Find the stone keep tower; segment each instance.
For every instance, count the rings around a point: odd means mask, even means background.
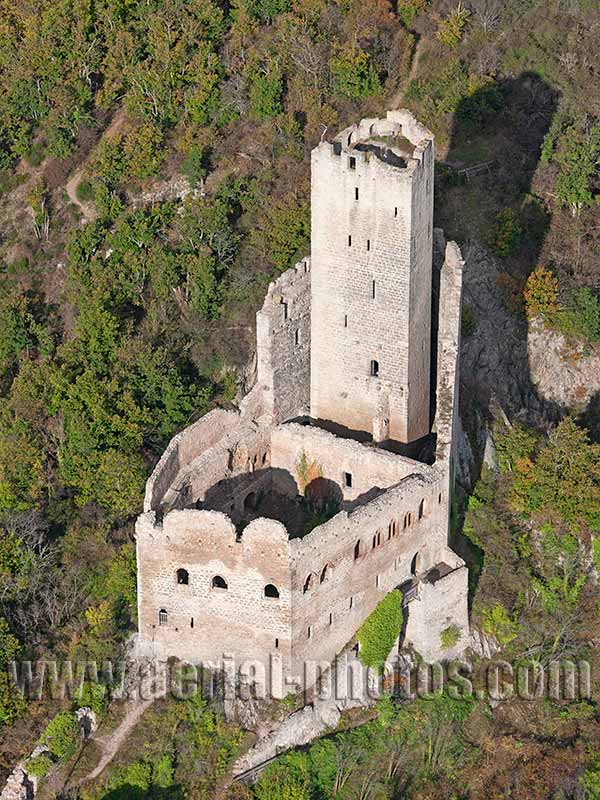
[[[333,142],[322,142],[312,153],[311,418],[329,420],[350,430],[370,432],[375,441],[393,440],[409,444],[427,435],[430,430],[430,381],[434,136],[406,111],[394,111],[384,120],[366,119],[340,133]]]

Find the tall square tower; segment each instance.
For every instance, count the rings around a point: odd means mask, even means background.
[[[434,136],[406,110],[388,112],[386,120],[367,119],[339,134],[333,142],[322,142],[312,152],[311,331],[311,418],[331,421],[351,430],[371,433],[377,442],[389,439],[404,443],[414,442],[430,432],[430,378]]]

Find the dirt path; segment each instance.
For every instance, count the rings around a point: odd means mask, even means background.
[[[84,167],[80,167],[70,177],[65,187],[70,202],[77,206],[80,210],[83,216],[84,221],[92,221],[96,216],[96,211],[93,202],[84,202],[79,200],[76,191],[79,184],[84,176]],[[113,137],[121,128],[125,120],[125,113],[123,109],[118,109],[110,124],[104,132],[100,140]]]
[[[151,706],[155,698],[152,698],[141,701],[132,703],[123,720],[114,732],[106,736],[98,737],[91,737],[95,742],[102,747],[104,751],[102,757],[96,767],[86,776],[81,781],[81,783],[92,780],[99,776],[106,767],[112,760],[129,734],[136,725],[146,710]]]
[[[413,56],[408,76],[394,95],[391,100],[391,108],[396,109],[400,108],[403,102],[406,91],[411,81],[412,81],[416,78],[420,59],[424,44],[424,39],[422,37],[418,39]]]

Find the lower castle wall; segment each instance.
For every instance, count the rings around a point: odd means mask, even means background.
[[[305,659],[329,661],[342,649],[361,624],[388,592],[411,577],[411,572],[419,573],[433,565],[446,553],[446,529],[444,523],[447,497],[438,493],[443,478],[437,474],[427,477],[415,473],[369,503],[349,513],[344,511],[303,538],[291,542],[292,566],[292,646],[294,661],[298,665]],[[423,516],[419,519],[419,507],[424,498],[426,502]],[[355,547],[360,540],[360,552],[355,559]],[[310,588],[304,590],[311,575]]]
[[[176,510],[165,515],[162,524],[155,522],[153,513],[141,514],[136,527],[138,570],[138,607],[140,636],[159,658],[174,655],[188,661],[220,661],[225,653],[233,653],[239,659],[255,659],[276,650],[276,641],[283,656],[290,653],[291,609],[291,578],[288,537],[285,528],[277,521],[261,519],[251,522],[239,538],[229,518],[220,512],[197,510]],[[264,597],[266,584],[276,585],[280,598]],[[178,584],[177,569],[185,569],[189,575],[189,585]],[[227,589],[213,588],[212,579],[218,575],[226,581]],[[159,613],[162,608],[167,612],[166,624],[160,625]]]

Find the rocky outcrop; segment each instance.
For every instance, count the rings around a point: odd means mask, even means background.
[[[540,320],[533,320],[529,326],[527,344],[531,378],[539,396],[545,400],[555,403],[569,411],[579,412],[584,410],[594,396],[600,392],[600,347],[592,348],[581,343],[569,342],[562,333],[548,329]]]
[[[487,413],[496,402],[512,418],[518,417],[533,424],[541,425],[554,421],[560,416],[562,409],[553,397],[540,395],[532,378],[528,345],[528,333],[526,321],[513,313],[506,306],[498,280],[503,270],[499,261],[480,242],[472,241],[463,250],[465,261],[463,285],[464,305],[471,308],[476,318],[476,328],[472,334],[462,337],[460,363],[462,402],[471,403],[475,398]]]

